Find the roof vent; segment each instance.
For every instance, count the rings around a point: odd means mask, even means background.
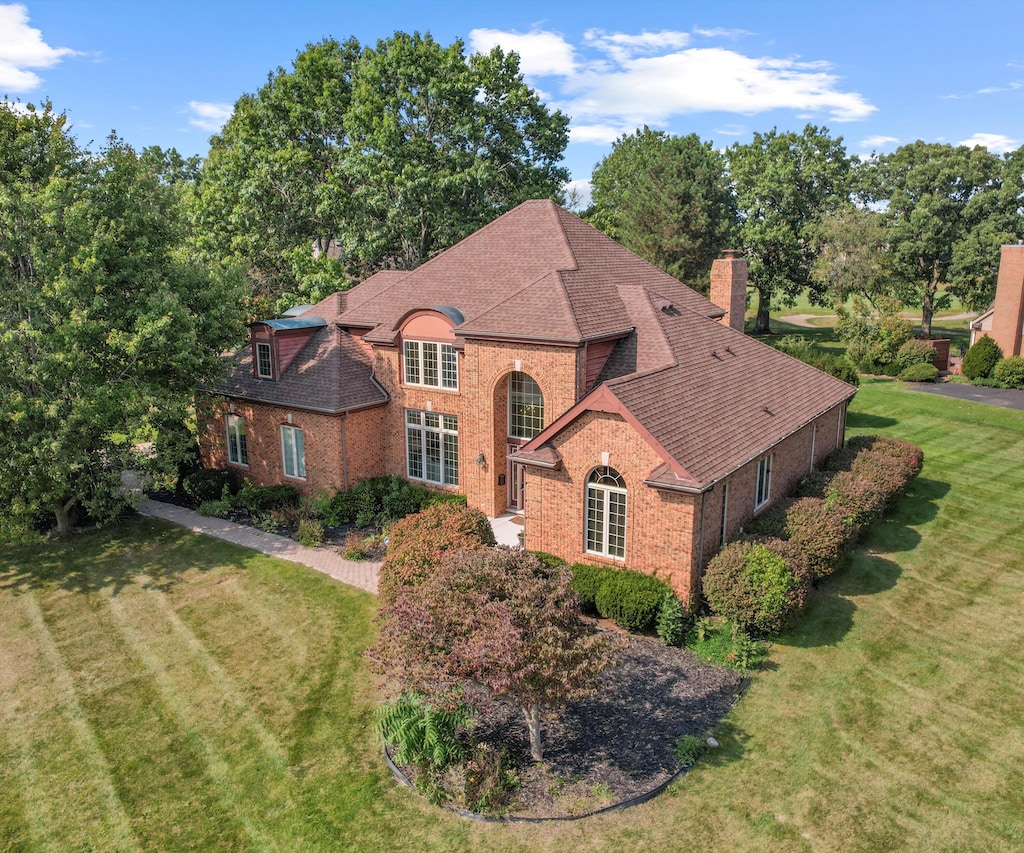
[[[770,416],[774,416],[774,413],[767,407],[769,406],[763,406],[763,407],[762,411]]]

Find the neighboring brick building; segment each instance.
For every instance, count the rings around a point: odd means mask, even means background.
[[[549,201],[530,201],[521,205],[412,272],[383,272],[292,317],[253,323],[251,345],[240,352],[206,419],[201,441],[208,464],[232,466],[257,483],[293,482],[305,492],[348,487],[364,476],[388,473],[467,494],[468,503],[494,517],[510,509],[524,513],[527,546],[574,560],[603,561],[655,573],[668,579],[685,601],[695,601],[702,567],[719,545],[843,441],[846,406],[855,389],[742,334],[747,264],[734,256],[716,262],[711,275],[714,304]]]
[[[995,299],[991,307],[970,323],[972,346],[980,337],[989,336],[997,343],[1005,357],[1024,354],[1022,343],[1024,339],[1024,243],[1002,246]]]

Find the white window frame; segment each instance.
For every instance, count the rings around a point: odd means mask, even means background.
[[[248,467],[246,420],[237,414],[226,414],[225,419],[225,425],[229,463],[244,467]]]
[[[757,476],[755,498],[755,511],[761,509],[770,501],[772,465],[773,454],[767,454],[758,461],[757,466]]]
[[[409,479],[444,486],[457,487],[459,483],[459,461],[458,418],[453,415],[411,409],[407,409],[405,418],[406,430],[406,471]]]
[[[293,479],[306,480],[305,450],[304,445],[304,433],[301,428],[290,425],[281,425],[280,429],[283,472],[285,476]]]
[[[812,432],[810,445],[809,472],[813,472],[815,461],[816,438],[817,426],[816,422],[812,424]]]
[[[508,436],[525,440],[532,439],[544,429],[544,399],[539,384],[528,374],[518,371],[509,374],[508,387]]]
[[[619,560],[625,560],[626,535],[628,512],[628,495],[622,476],[615,470],[605,465],[592,470],[587,479],[584,506],[584,545],[586,553],[599,555]]]
[[[256,373],[257,378],[264,379],[274,379],[273,364],[273,356],[271,344],[266,342],[256,342],[255,347]],[[264,352],[266,356],[267,371],[263,370],[263,358],[261,357]]]
[[[724,547],[727,539],[728,523],[728,511],[729,489],[729,484],[727,481],[723,486],[722,512],[721,517],[720,542],[720,547]]]
[[[459,387],[458,376],[458,358],[452,344],[435,341],[403,340],[403,375],[405,384],[426,387],[434,387],[444,390],[457,391]]]

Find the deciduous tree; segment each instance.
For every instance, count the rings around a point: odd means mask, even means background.
[[[807,125],[802,133],[770,131],[766,134],[755,133],[751,143],[733,145],[728,152],[729,172],[736,192],[740,214],[742,244],[749,263],[750,284],[758,291],[758,308],[754,332],[768,333],[772,297],[788,302],[805,289],[817,285],[810,274],[816,251],[809,231],[819,218],[848,200],[851,164],[840,137],[833,140],[826,128]]]
[[[614,143],[612,152],[595,167],[592,178],[593,204],[585,217],[630,250],[682,281],[695,282],[706,280],[712,262],[732,241],[736,224],[736,206],[725,172],[725,159],[707,143],[702,143],[695,134],[679,137],[645,128],[621,137]]]
[[[581,620],[576,596],[569,587],[570,576],[565,566],[549,571],[537,559],[518,549],[497,548],[458,552],[447,557],[420,586],[404,588],[380,608],[380,639],[370,654],[375,668],[404,690],[424,694],[437,703],[479,702],[483,694],[509,698],[522,711],[529,727],[532,757],[543,760],[542,714],[594,691],[598,675],[611,661],[618,642],[595,631]]]
[[[127,145],[112,137],[98,157],[78,149],[67,133],[65,118],[46,106],[21,113],[0,105],[0,328],[0,503],[7,523],[45,512],[54,513],[59,531],[68,531],[77,507],[84,507],[97,521],[111,518],[124,504],[120,476],[125,467],[171,465],[188,445],[184,425],[196,386],[219,368],[219,354],[239,333],[238,290],[229,278],[213,277],[184,255],[185,227],[176,191]],[[131,439],[142,435],[154,442],[151,454],[139,455]]]

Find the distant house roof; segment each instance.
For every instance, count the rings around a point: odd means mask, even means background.
[[[521,449],[515,458],[547,468],[557,463],[557,452],[551,443],[563,429],[588,410],[617,411],[647,440],[664,461],[648,477],[650,484],[696,491],[706,489],[722,477],[761,454],[820,415],[852,397],[857,389],[739,332],[687,310],[672,310],[674,305],[650,296],[631,305],[637,335],[658,338],[667,346],[660,364],[653,360],[633,373],[610,378]]]

